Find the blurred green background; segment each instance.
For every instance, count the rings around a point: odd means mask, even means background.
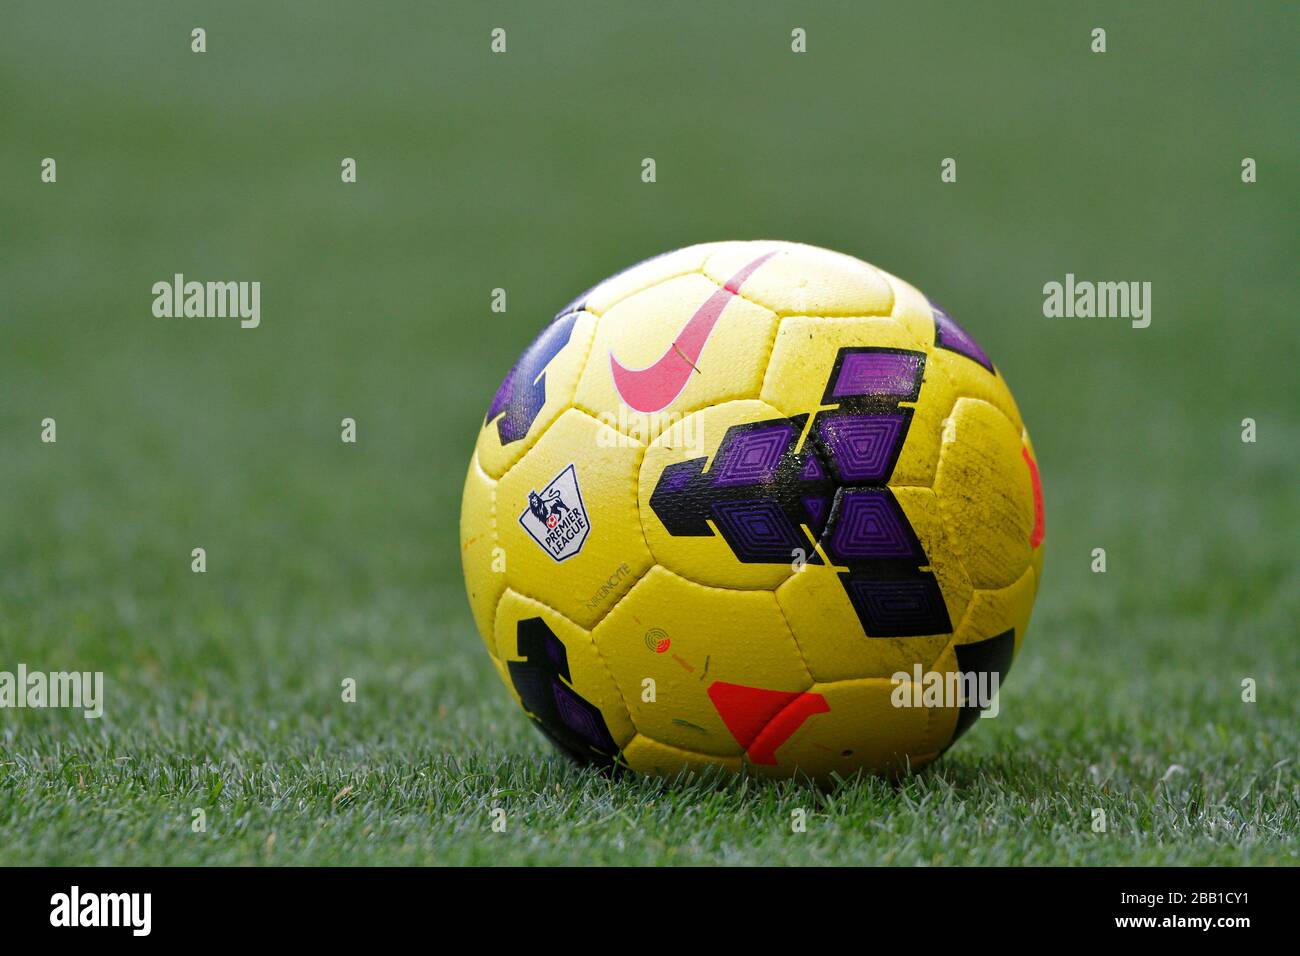
[[[0,669],[105,670],[108,713],[99,722],[56,711],[0,711],[0,862],[1296,862],[1299,657],[1296,540],[1300,524],[1296,293],[1297,6],[1284,3],[914,4],[654,3],[10,3],[0,23]],[[1031,634],[996,721],[986,721],[933,771],[899,785],[862,780],[831,796],[793,785],[611,783],[557,764],[499,686],[474,633],[461,585],[456,531],[463,474],[486,404],[512,360],[556,309],[599,278],[662,250],[718,238],[799,239],[857,255],[917,284],[975,334],[1012,385],[1036,444],[1047,500],[1047,572]],[[153,318],[151,284],[179,272],[198,280],[261,280],[262,324]],[[1042,285],[1070,272],[1081,279],[1151,281],[1153,323],[1042,317]],[[488,833],[487,807],[513,806],[526,821],[508,836]],[[819,808],[808,835],[785,834],[789,804]],[[1090,807],[1112,807],[1112,833],[1090,833]],[[508,54],[489,53],[491,28],[508,30]],[[339,442],[341,418],[358,420],[358,444]],[[508,289],[508,314],[489,312],[492,288]],[[1241,704],[1238,682],[1257,679],[1259,703]],[[207,548],[208,573],[190,573],[190,550]],[[1089,573],[1094,547],[1107,548],[1108,574]],[[791,28],[807,29],[808,53],[790,53]],[[340,183],[341,158],[357,159],[358,183]],[[942,158],[957,158],[957,184],[939,182]],[[342,678],[358,680],[358,703],[339,702]],[[40,183],[42,158],[57,159],[58,183]],[[1089,52],[1094,26],[1107,29],[1108,53]],[[641,183],[641,158],[656,158],[658,183]],[[1258,184],[1240,182],[1244,156],[1258,161]],[[43,418],[57,419],[57,445],[39,441]],[[1241,443],[1242,418],[1258,420],[1258,443]],[[206,28],[208,53],[190,52],[192,28]],[[206,809],[208,832],[191,832],[192,808]]]

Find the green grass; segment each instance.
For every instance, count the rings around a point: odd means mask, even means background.
[[[1002,14],[922,4],[891,12],[842,4],[607,9],[604,5],[329,6],[308,19],[259,4],[10,4],[0,45],[0,668],[104,670],[107,715],[95,722],[61,711],[0,711],[0,863],[1297,863],[1300,802],[1298,398],[1294,209],[1299,201],[1294,7],[1105,3],[1086,12],[1026,3]],[[456,537],[460,484],[482,413],[502,374],[545,317],[591,281],[655,252],[705,239],[763,236],[813,241],[870,259],[926,289],[976,335],[1010,380],[1035,439],[1047,497],[1046,582],[997,720],[985,720],[937,765],[903,781],[854,780],[830,791],[750,780],[614,781],[561,764],[509,701],[475,635],[460,583]],[[152,319],[149,285],[174,273],[263,281],[262,328]],[[1154,324],[1042,318],[1041,286],[1065,275],[1153,282]],[[510,53],[487,55],[490,27],[508,27]],[[1086,52],[1092,26],[1107,26],[1111,53]],[[809,55],[788,53],[791,26],[809,30]],[[358,158],[360,182],[338,183],[341,157]],[[495,286],[510,290],[507,317],[487,311]],[[42,157],[58,158],[59,183],[37,182]],[[187,52],[193,26],[208,28],[209,53]],[[338,442],[341,417],[358,419],[358,445]],[[958,184],[938,183],[942,157],[958,158]],[[659,183],[639,183],[641,157],[658,159]],[[1258,184],[1238,180],[1244,155],[1259,160]],[[58,444],[38,441],[44,417],[58,419]],[[189,572],[194,546],[208,549],[208,573]],[[1238,439],[1245,416],[1260,423],[1256,445]],[[1089,572],[1094,547],[1107,548],[1107,574]],[[1258,681],[1258,702],[1240,701],[1241,678]],[[358,702],[342,703],[341,681],[357,680]],[[507,809],[507,832],[490,830],[495,806]],[[808,811],[807,833],[791,832],[791,812]],[[1092,832],[1093,809],[1107,811],[1107,833]]]

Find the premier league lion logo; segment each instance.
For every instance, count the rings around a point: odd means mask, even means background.
[[[520,524],[554,561],[560,562],[579,553],[590,531],[590,524],[582,499],[577,480],[575,466],[570,464],[540,492],[533,490],[528,493],[528,506],[519,518]]]
[[[562,514],[572,510],[564,503],[562,495],[559,489],[553,489],[544,497],[533,490],[529,492],[529,509],[536,518],[544,523],[548,529],[554,529],[557,525]]]

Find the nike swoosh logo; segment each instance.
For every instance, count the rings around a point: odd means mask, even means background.
[[[636,411],[644,413],[658,412],[669,406],[683,391],[706,343],[727,304],[739,293],[741,287],[753,272],[780,250],[774,250],[752,261],[732,276],[723,287],[711,295],[691,317],[665,353],[653,365],[640,369],[628,369],[614,357],[612,349],[609,354],[611,371],[616,390],[623,402]]]

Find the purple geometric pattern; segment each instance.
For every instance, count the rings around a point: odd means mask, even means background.
[[[484,428],[496,418],[499,442],[505,445],[524,438],[543,407],[546,399],[546,368],[555,357],[569,342],[577,317],[577,311],[561,314],[538,335],[507,374],[497,390],[485,418]]]
[[[800,479],[810,481],[824,478],[825,474],[819,459],[815,454],[809,454],[800,473]]]
[[[821,414],[816,418],[817,434],[828,453],[841,483],[873,483],[885,481],[892,472],[901,444],[899,437],[910,416],[902,413],[889,415],[873,414]]]
[[[691,459],[665,467],[649,503],[669,533],[675,536],[713,536],[710,520],[716,524],[740,560],[759,563],[791,561],[794,547],[810,555],[812,542],[800,526],[804,520],[803,497],[831,498],[836,488],[822,466],[808,467],[818,454],[809,441],[802,452],[795,455],[794,448],[808,419],[807,415],[731,427],[722,438],[710,473],[703,472],[707,458]],[[778,541],[787,547],[778,555],[774,549]],[[751,480],[741,481],[741,474],[751,475]],[[783,520],[776,524],[775,515],[780,514]]]
[[[717,501],[712,508],[712,516],[719,531],[736,555],[743,561],[752,563],[789,562],[795,548],[807,549],[807,538],[776,501],[760,499]]]
[[[726,445],[713,469],[713,484],[718,487],[754,484],[771,481],[777,465],[789,444],[797,435],[789,422],[764,423],[765,427],[752,430],[738,436]]]
[[[831,390],[831,397],[838,399],[856,396],[888,396],[903,398],[913,394],[924,356],[920,353],[880,351],[855,351],[847,354],[838,369]]]
[[[526,711],[541,731],[564,753],[579,762],[612,766],[617,758],[618,748],[599,709],[574,690],[565,646],[541,617],[518,620],[516,627],[518,660],[509,660],[506,664],[511,681]]]
[[[925,563],[925,555],[889,489],[842,489],[838,497],[838,509],[832,532],[825,541],[826,550],[836,563],[846,565],[866,560],[885,560],[908,559],[911,564]]]
[[[805,495],[801,500],[813,531],[819,535],[824,526],[830,507],[831,499],[825,496]]]
[[[589,704],[580,697],[571,689],[558,680],[553,680],[552,687],[557,711],[565,726],[577,734],[592,746],[598,748],[603,744],[606,734],[602,726],[598,726]]]
[[[925,353],[883,348],[847,348],[839,350],[820,404],[831,407],[816,412],[801,448],[796,451],[809,415],[732,426],[722,438],[711,471],[705,473],[706,458],[691,459],[664,467],[649,504],[671,536],[722,536],[739,562],[791,564],[799,551],[808,565],[824,563],[813,545],[819,542],[832,562],[849,570],[838,574],[868,638],[951,633],[947,610],[932,572],[920,570],[930,562],[887,483],[907,435],[914,410],[902,404],[918,400],[925,374]]]
[[[991,373],[996,374],[993,365],[985,353],[970,335],[941,307],[934,302],[930,302],[935,328],[935,345],[962,355],[978,363]]]

